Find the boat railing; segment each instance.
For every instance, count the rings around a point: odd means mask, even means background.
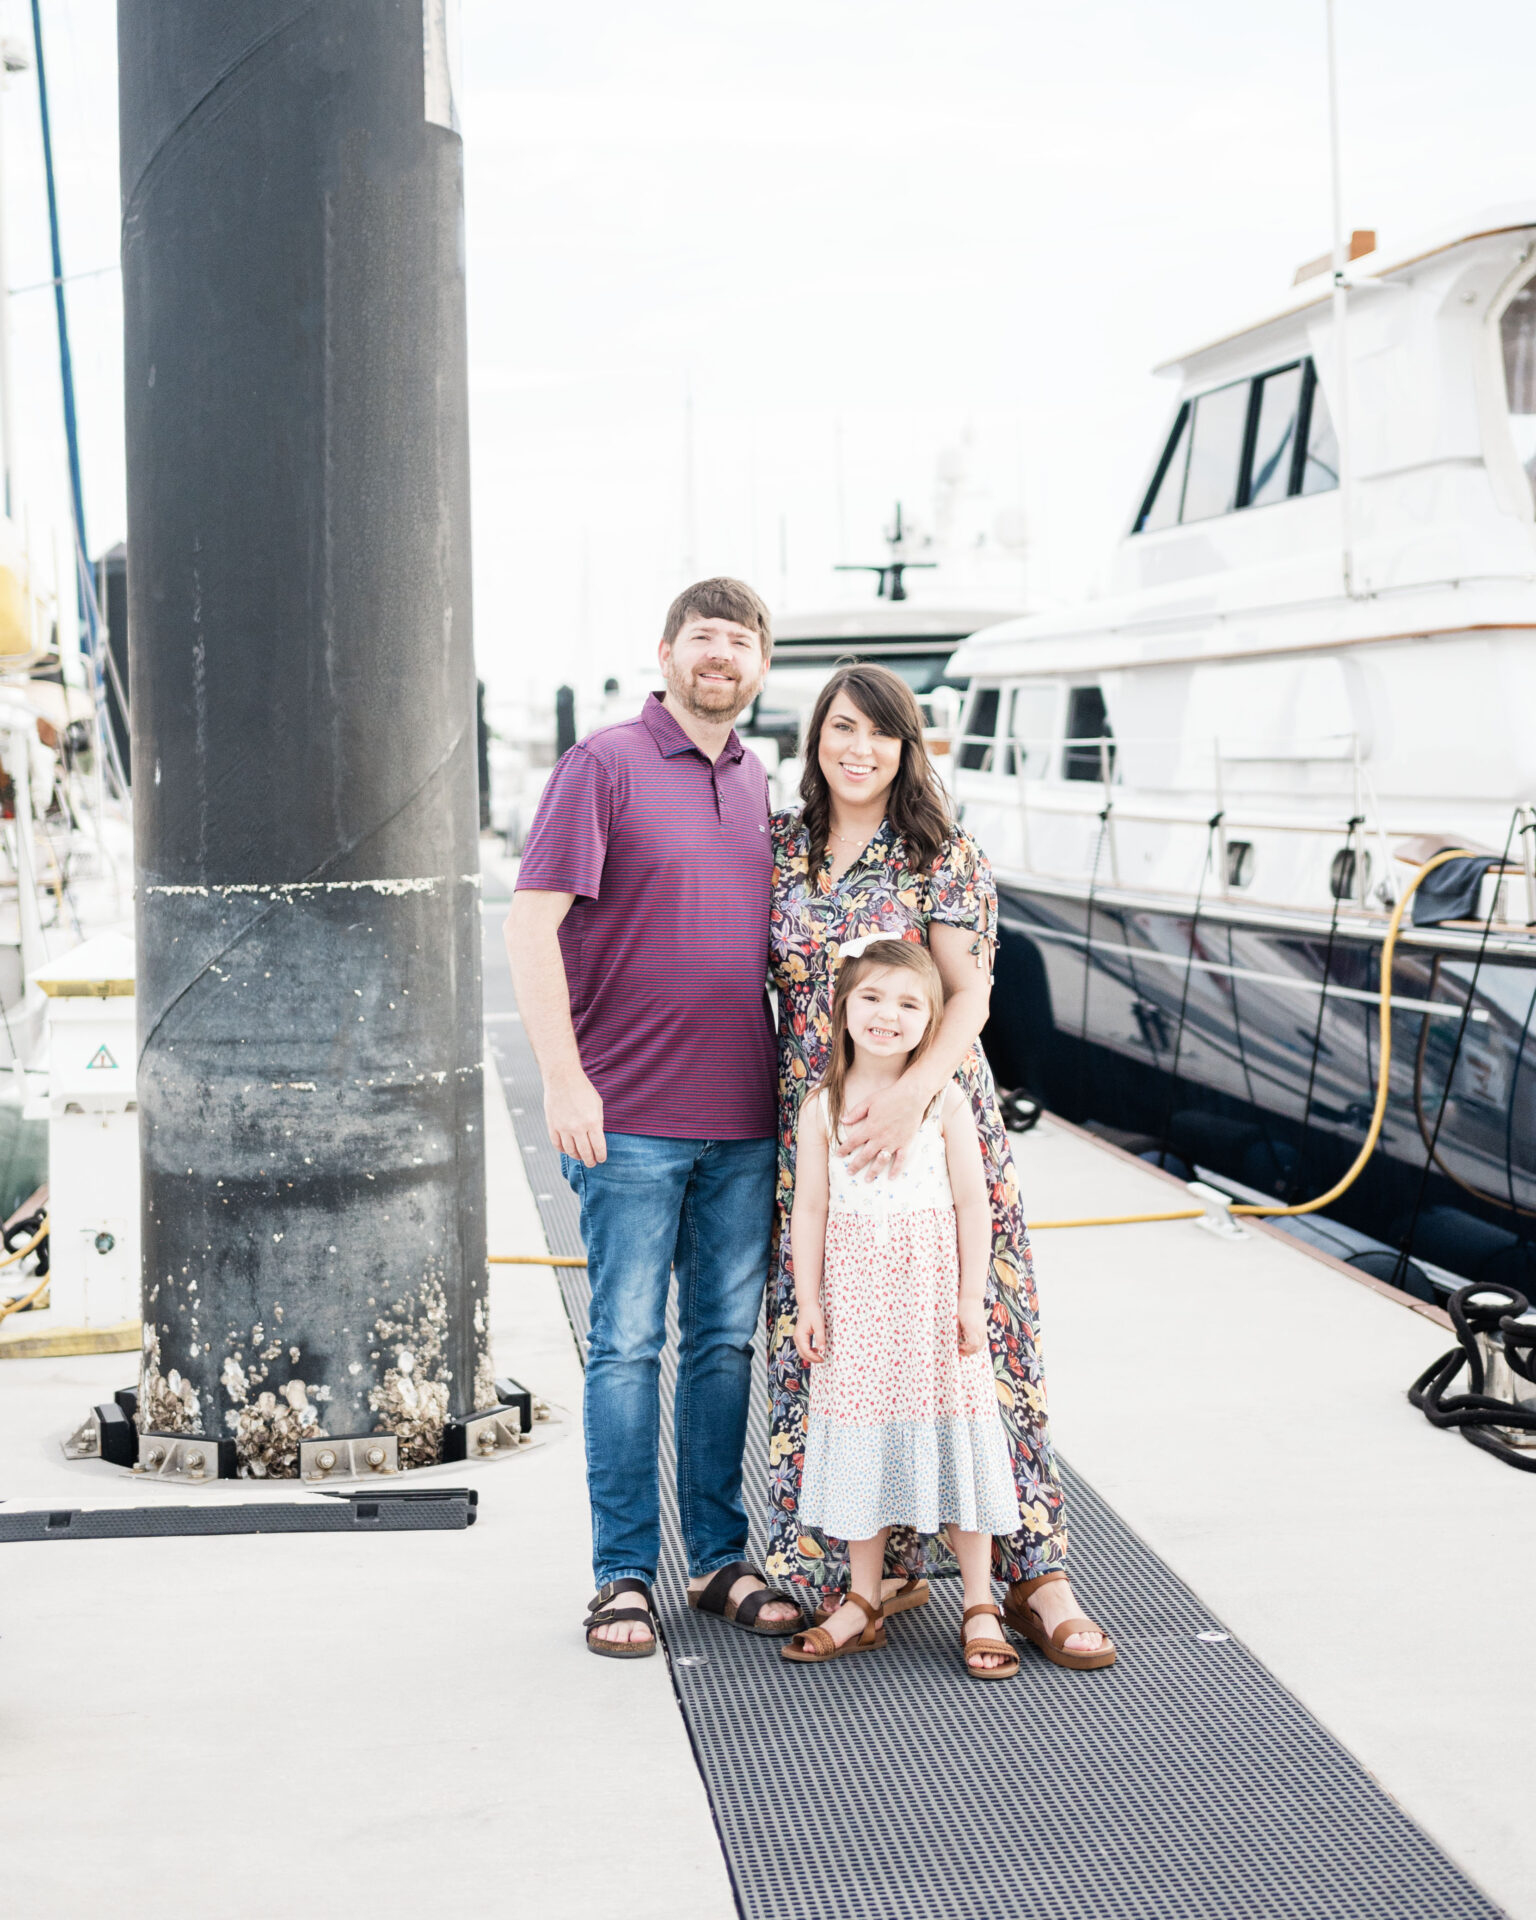
[[[1094,863],[1107,856],[1111,885],[1121,885],[1117,824],[1204,828],[1211,836],[1213,877],[1223,898],[1234,894],[1231,849],[1244,833],[1295,834],[1345,841],[1340,853],[1353,850],[1358,833],[1358,853],[1345,866],[1348,899],[1363,910],[1371,907],[1372,877],[1364,843],[1373,842],[1380,860],[1373,891],[1388,911],[1398,897],[1385,818],[1356,733],[1328,735],[1278,751],[1260,743],[1224,745],[1212,738],[1213,808],[1209,814],[1125,802],[1123,787],[1125,749],[1191,746],[1188,736],[1023,735],[1010,732],[998,737],[966,736],[956,741],[956,773],[991,774],[1008,782],[1016,798],[1026,866],[1033,866],[1030,816],[1080,817],[1093,812],[1101,822]],[[1331,765],[1350,769],[1349,819],[1248,807],[1235,814],[1226,807],[1227,769],[1250,765]],[[1523,923],[1507,912],[1496,911],[1497,922],[1536,926],[1536,803],[1517,806],[1516,834],[1525,902]],[[1097,752],[1096,805],[1086,807],[1068,795],[1090,782],[1040,774],[1040,763],[1064,765],[1070,749]],[[1438,834],[1443,828],[1398,826],[1391,831],[1394,839]],[[972,766],[962,766],[966,747],[982,749]],[[1147,891],[1179,891],[1138,884]]]

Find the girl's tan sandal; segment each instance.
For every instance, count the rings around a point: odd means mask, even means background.
[[[842,1604],[858,1606],[864,1614],[868,1623],[862,1632],[839,1644],[824,1626],[814,1626],[795,1634],[781,1650],[781,1658],[798,1663],[821,1663],[854,1652],[883,1648],[886,1643],[883,1609],[851,1590]]]
[[[1032,1580],[1015,1583],[1009,1590],[1002,1613],[1006,1623],[1037,1647],[1048,1661],[1060,1667],[1075,1670],[1090,1670],[1106,1668],[1116,1663],[1117,1651],[1108,1633],[1093,1620],[1080,1616],[1061,1622],[1049,1636],[1039,1615],[1030,1603],[1032,1595],[1043,1585],[1068,1578],[1063,1571],[1050,1571]],[[1102,1645],[1092,1652],[1067,1649],[1064,1643],[1071,1635],[1090,1632],[1102,1635]]]
[[[1020,1672],[1020,1661],[1017,1653],[1009,1642],[1002,1638],[978,1637],[966,1638],[965,1626],[973,1617],[989,1614],[1001,1620],[1003,1611],[994,1603],[983,1603],[963,1610],[960,1639],[962,1661],[971,1679],[986,1681],[1010,1679]],[[993,1667],[978,1667],[972,1664],[972,1657],[979,1654],[1001,1656],[1003,1664]]]
[[[882,1601],[882,1613],[885,1618],[924,1606],[929,1600],[930,1590],[926,1579],[911,1578],[893,1594]],[[813,1615],[814,1625],[823,1625],[837,1609],[832,1605],[824,1603]]]

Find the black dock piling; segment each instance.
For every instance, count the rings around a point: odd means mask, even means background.
[[[302,1440],[394,1432],[403,1466],[437,1459],[443,1420],[496,1404],[486,1340],[475,690],[471,643],[462,161],[442,32],[424,31],[423,0],[119,0],[134,802],[136,830],[145,1341],[140,1428],[236,1438],[242,1473],[293,1475]]]

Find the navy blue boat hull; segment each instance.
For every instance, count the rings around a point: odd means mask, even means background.
[[[1096,1123],[1135,1151],[1162,1151],[1289,1202],[1323,1193],[1353,1162],[1369,1128],[1378,1075],[1380,940],[1341,925],[1329,951],[1328,922],[1244,915],[1228,901],[1203,914],[1192,935],[1192,911],[1055,893],[1006,882],[1000,884],[1000,948],[987,1047],[1000,1085],[1026,1088],[1067,1119]],[[1394,959],[1391,1089],[1381,1139],[1363,1174],[1328,1213],[1395,1248],[1416,1218],[1411,1251],[1456,1273],[1518,1285],[1536,1276],[1536,1058],[1530,1058],[1536,999],[1536,952],[1490,952],[1478,968],[1470,1018],[1462,1018],[1477,959],[1475,935],[1445,952],[1409,935]]]

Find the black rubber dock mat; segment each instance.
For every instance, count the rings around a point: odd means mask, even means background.
[[[814,1670],[788,1666],[777,1647],[695,1614],[680,1602],[685,1568],[670,1499],[658,1598],[673,1677],[744,1920],[1498,1920],[1500,1912],[1276,1679],[1072,1470],[1065,1468],[1077,1590],[1087,1609],[1112,1626],[1121,1655],[1113,1670],[1084,1674],[1056,1670],[1026,1647],[1018,1679],[988,1686],[967,1680],[957,1657],[959,1585],[936,1581],[930,1606],[892,1621],[887,1650]],[[577,1208],[544,1133],[538,1076],[508,985],[496,907],[487,917],[486,996],[491,1048],[553,1250],[580,1253]],[[762,1553],[762,1478],[750,1466],[767,1455],[767,1394],[754,1401],[746,1478],[755,1557]],[[585,1273],[559,1273],[577,1339],[587,1332]],[[664,1411],[664,1487],[672,1474],[669,1408]]]

